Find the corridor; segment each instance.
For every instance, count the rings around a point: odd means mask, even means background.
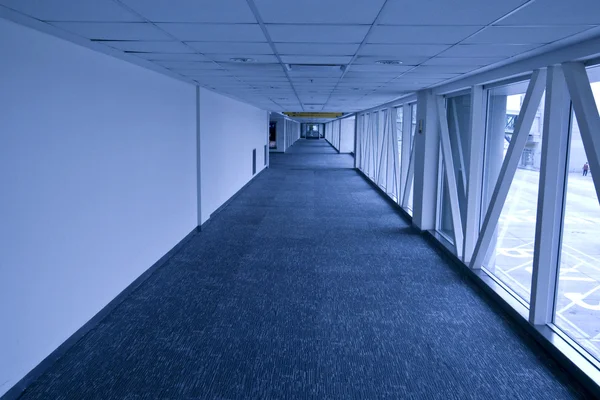
[[[353,156],[338,153],[323,140],[299,140],[286,154],[271,154],[271,167],[263,172],[181,249],[23,393],[21,399],[329,399],[468,399],[496,398],[546,399],[581,398],[585,396],[536,345],[530,344],[511,323],[461,277],[353,167]]]

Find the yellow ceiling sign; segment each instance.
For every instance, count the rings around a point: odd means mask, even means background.
[[[344,113],[326,112],[285,112],[282,114],[284,114],[290,117],[301,118],[338,118],[344,115],[342,114]]]

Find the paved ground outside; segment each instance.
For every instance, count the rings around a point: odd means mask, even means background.
[[[600,359],[600,207],[595,191],[591,175],[584,177],[579,173],[570,173],[568,179],[568,183],[562,243],[561,262],[557,295],[555,324],[583,346],[595,357]],[[516,292],[520,296],[529,302],[531,285],[539,171],[519,169],[512,184],[508,197],[499,221],[496,252],[486,267]]]

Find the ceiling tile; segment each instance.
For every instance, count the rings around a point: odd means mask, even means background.
[[[191,41],[186,43],[200,52],[207,54],[273,54],[272,50],[268,43],[247,43],[225,42],[199,42]]]
[[[478,68],[477,66],[467,65],[456,65],[452,66],[421,66],[417,67],[409,73],[420,74],[435,74],[442,73],[459,74],[466,73]]]
[[[54,0],[50,1],[46,0],[0,0],[0,4],[22,13],[44,21],[93,21],[116,22],[142,22],[143,19],[119,5],[112,0]]]
[[[267,25],[267,29],[273,42],[290,42],[313,43],[361,43],[369,29],[369,26],[363,25],[292,25]]]
[[[344,43],[330,44],[304,43],[274,43],[278,53],[282,55],[328,55],[332,56],[347,55],[353,56],[356,52],[358,50],[359,44],[342,44]]]
[[[577,25],[600,24],[600,2],[597,0],[578,0],[574,1],[556,0],[548,0],[544,1],[537,1],[530,4],[514,14],[499,22],[499,25],[521,25],[525,26],[546,25]]]
[[[538,43],[543,44],[548,43],[565,38],[592,27],[590,26],[565,26],[543,27],[506,27],[495,26],[489,27],[470,38],[463,43],[468,44],[474,43],[479,44],[534,44]]]
[[[434,56],[448,48],[448,45],[435,45],[429,44],[419,45],[401,44],[397,45],[393,44],[367,44],[359,51],[359,55],[364,56],[394,57],[399,57],[401,62],[403,57],[421,57]]]
[[[168,53],[192,53],[193,50],[181,43],[176,41],[100,41],[98,42],[117,49],[127,51],[151,52]]]
[[[346,64],[350,62],[353,56],[318,56],[286,55],[282,55],[281,58],[284,63],[295,64]]]
[[[375,26],[371,32],[368,39],[368,43],[395,44],[455,44],[466,38],[481,29],[484,26]]]
[[[148,19],[155,22],[201,22],[224,23],[257,23],[250,8],[245,0],[227,0],[209,1],[187,0],[120,0],[124,3]]]
[[[175,61],[211,61],[204,56],[200,54],[192,53],[163,53],[141,52],[131,52],[130,54],[144,59],[154,61],[154,60]]]
[[[378,23],[388,25],[486,25],[505,15],[529,0],[522,0],[483,1],[479,0],[422,0],[418,1],[388,0]]]
[[[325,1],[319,0],[285,1],[277,0],[255,0],[255,3],[261,16],[265,23],[308,23],[317,24],[321,23],[326,24],[372,24],[386,0],[353,0],[351,5],[345,0],[329,0]]]
[[[158,26],[178,39],[182,41],[199,41],[222,42],[266,42],[266,38],[258,24],[208,24],[186,23],[159,23]]]
[[[504,57],[489,57],[485,58],[477,57],[463,57],[459,58],[453,57],[436,57],[426,61],[421,65],[439,65],[443,66],[460,65],[486,66],[504,60]]]
[[[492,45],[488,44],[484,45],[480,44],[463,44],[457,45],[440,54],[440,56],[447,57],[510,57],[536,48],[539,45],[508,45],[496,44]]]
[[[127,23],[119,22],[115,23],[95,22],[53,22],[51,24],[67,31],[89,39],[106,40],[144,40],[148,41],[159,40],[173,40],[170,36],[149,23]]]
[[[154,63],[170,69],[183,70],[195,70],[218,69],[222,69],[218,64],[211,62],[205,62],[183,61],[157,60],[159,61],[154,61]]]

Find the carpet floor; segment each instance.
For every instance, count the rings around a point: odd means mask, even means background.
[[[271,167],[260,175],[162,267],[153,274],[22,394],[21,399],[556,399],[585,398],[586,394],[543,352],[459,274],[353,168],[353,156],[337,154],[324,140],[300,140],[285,154],[271,154]]]

